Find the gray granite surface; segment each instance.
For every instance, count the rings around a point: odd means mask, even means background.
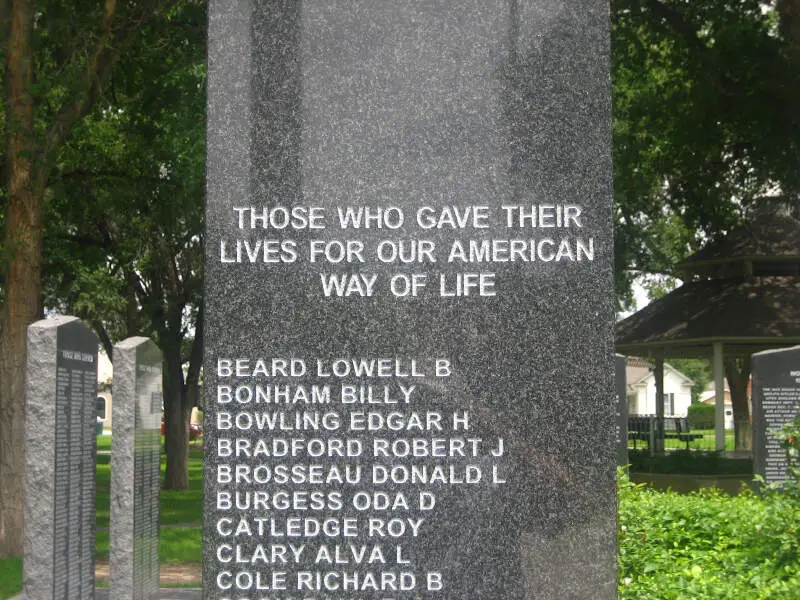
[[[131,337],[114,346],[113,361],[114,366],[110,505],[109,587],[114,600],[149,600],[157,598],[159,582],[158,547],[160,476],[160,427],[162,407],[162,353],[152,340],[142,337]]]
[[[754,473],[762,475],[767,483],[782,483],[788,478],[786,453],[780,446],[779,431],[783,425],[789,423],[800,414],[800,346],[785,349],[764,351],[752,355],[752,372],[753,384],[752,401]]]
[[[608,4],[597,0],[322,1],[214,0],[210,5],[205,328],[205,599],[244,600],[258,593],[270,598],[524,600],[616,598],[616,411],[618,404],[614,377],[609,48]],[[339,213],[349,208],[375,218],[344,228]]]
[[[95,476],[96,424],[95,411],[98,341],[95,335],[75,317],[62,316],[40,321],[29,326],[26,374],[26,469],[25,490],[24,595],[30,600],[53,598],[92,598],[94,590],[95,508]]]

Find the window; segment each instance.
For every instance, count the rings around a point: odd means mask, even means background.
[[[670,415],[670,416],[674,415],[674,393],[664,393],[664,415]]]

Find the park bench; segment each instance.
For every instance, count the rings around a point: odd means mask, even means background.
[[[628,417],[628,439],[634,439],[634,450],[638,439],[647,442],[651,448],[656,434],[656,415],[637,415]],[[664,417],[664,439],[678,439],[685,442],[687,450],[691,442],[697,439],[701,439],[703,434],[691,433],[687,417]]]

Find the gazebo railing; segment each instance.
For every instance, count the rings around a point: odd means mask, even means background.
[[[628,439],[633,441],[633,448],[637,450],[637,441],[646,442],[652,455],[658,439],[675,439],[685,443],[686,449],[690,449],[690,444],[696,440],[705,438],[704,434],[691,431],[687,417],[664,417],[663,421],[664,425],[663,432],[659,433],[658,420],[656,415],[629,415],[628,420]]]

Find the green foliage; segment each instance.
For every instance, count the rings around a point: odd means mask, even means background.
[[[705,391],[709,383],[713,378],[711,366],[708,360],[702,359],[669,359],[669,364],[693,380],[692,393],[692,403],[699,402],[700,395]]]
[[[689,406],[687,416],[690,428],[697,429],[713,429],[715,425],[715,406],[711,404],[701,403],[695,403]]]
[[[681,0],[618,0],[612,4],[613,76],[614,136],[617,284],[622,300],[630,297],[628,286],[635,277],[650,274],[676,275],[675,265],[707,240],[721,235],[744,219],[748,210],[779,188],[785,202],[798,208],[800,193],[800,123],[793,108],[800,100],[800,51],[779,33],[778,15],[773,4],[752,0],[714,0],[700,3]],[[793,10],[785,10],[782,18],[793,19]]]
[[[202,349],[202,306],[205,126],[204,116],[205,84],[206,3],[189,0],[169,1],[169,8],[151,16],[130,42],[129,52],[119,57],[112,78],[92,112],[75,125],[75,134],[61,147],[56,172],[50,183],[44,214],[44,305],[48,309],[79,316],[93,327],[110,356],[114,342],[134,334],[153,338],[164,354],[164,400],[167,424],[188,419],[188,410],[196,401]],[[181,439],[168,441],[171,487],[185,486],[185,453]]]
[[[186,322],[178,321],[177,328],[190,325],[201,299],[203,202],[205,13],[203,5],[186,0],[164,14],[153,17],[137,37],[129,53],[121,57],[108,90],[95,110],[77,125],[76,134],[61,151],[58,172],[50,187],[51,196],[45,210],[45,306],[73,313],[91,322],[109,341],[136,334],[158,336],[175,324],[167,321],[184,306]]]
[[[654,491],[641,485],[634,485],[624,476],[619,485],[619,598],[625,600],[739,600],[743,598],[759,600],[796,600],[800,594],[800,503],[789,496],[779,493],[755,494],[746,490],[733,498],[715,490],[705,490],[687,495]]]

